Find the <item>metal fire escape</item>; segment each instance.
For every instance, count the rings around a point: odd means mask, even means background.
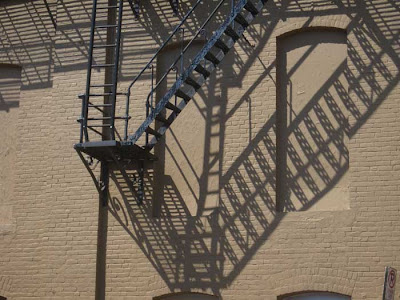
[[[214,71],[264,6],[267,0],[225,0],[215,1],[216,5],[198,28],[191,28],[193,33],[189,41],[183,41],[181,50],[169,68],[159,78],[156,83],[151,77],[151,88],[147,98],[143,100],[146,117],[135,132],[129,132],[129,125],[132,99],[135,95],[135,85],[150,69],[153,74],[153,67],[159,55],[176,36],[184,33],[184,26],[189,26],[189,20],[208,0],[198,0],[182,19],[180,23],[130,84],[125,92],[117,91],[120,60],[123,9],[127,2],[135,15],[139,14],[138,1],[132,0],[93,0],[92,21],[90,36],[86,89],[85,94],[78,96],[83,100],[80,121],[80,141],[74,146],[92,177],[99,192],[103,191],[107,181],[108,167],[102,167],[102,179],[97,180],[91,167],[94,159],[105,165],[111,162],[119,164],[123,161],[137,161],[141,167],[139,189],[143,189],[143,164],[147,161],[156,160],[152,150],[181,112]],[[219,24],[207,36],[201,50],[191,57],[185,66],[182,58],[189,53],[188,49],[203,35],[208,25],[213,22]],[[156,103],[153,99],[156,92],[160,92],[160,86],[165,86],[168,77],[179,69],[175,79]],[[94,70],[105,69],[106,79],[99,83],[94,82],[93,77]],[[102,11],[115,11],[114,18],[108,18],[106,23],[97,20],[97,16]],[[110,58],[103,63],[98,63],[97,59],[98,51],[107,51]],[[124,115],[116,115],[117,107],[124,101]],[[119,133],[116,126],[117,122],[122,122],[123,134]],[[177,0],[170,0],[173,10],[177,10]],[[224,22],[217,21],[224,11]],[[98,38],[101,33],[108,37]],[[119,100],[122,95],[123,100]]]

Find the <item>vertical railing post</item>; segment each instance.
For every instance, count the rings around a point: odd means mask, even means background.
[[[128,133],[129,119],[129,115],[130,97],[130,90],[128,90],[128,92],[126,96],[126,102],[125,119],[124,137],[124,141],[127,141],[128,137]]]
[[[175,65],[174,69],[175,73],[175,81],[177,81],[179,76],[178,73],[179,71],[177,67]],[[174,101],[174,105],[177,106],[177,101],[178,97],[175,93]]]
[[[119,67],[120,47],[121,31],[122,25],[123,9],[123,5],[124,1],[123,0],[119,0],[118,18],[118,22],[116,39],[116,43],[114,59],[114,68],[113,77],[112,84],[113,82],[112,93],[112,100],[111,98],[112,103],[111,110],[110,131],[111,139],[115,141],[115,119],[116,101],[117,93],[118,73]]]
[[[152,63],[149,67],[151,68],[151,90],[146,100],[146,118],[149,116],[150,112],[150,107],[152,110],[153,106],[153,102],[154,86],[154,67]],[[145,136],[145,145],[147,148],[147,146],[149,142],[149,135],[146,131]]]
[[[85,100],[86,96],[82,94],[78,96],[81,100],[82,101],[81,106],[81,114],[78,120],[78,121],[80,124],[80,137],[79,139],[80,143],[83,143],[84,127],[84,123],[85,105]]]
[[[184,59],[185,37],[185,29],[183,28],[181,28],[182,35],[181,40],[181,51],[180,56],[181,54],[180,63],[180,73],[183,74],[184,66]]]
[[[85,94],[82,99],[83,101],[82,117],[83,119],[81,124],[83,133],[85,137],[85,141],[88,142],[89,138],[87,129],[88,117],[88,111],[89,99],[91,80],[91,75],[93,59],[93,50],[94,38],[96,18],[97,4],[97,0],[93,0],[91,27],[89,46],[88,61],[87,74],[86,87]]]
[[[154,96],[153,98],[154,92],[154,66],[152,63],[151,68],[151,96],[150,100],[151,98],[150,108],[153,109],[154,105]]]
[[[235,11],[235,0],[231,0],[231,15],[233,18]],[[235,26],[235,22],[233,20],[232,25],[233,30]]]

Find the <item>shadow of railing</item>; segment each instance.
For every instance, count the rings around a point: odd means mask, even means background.
[[[230,285],[266,241],[279,224],[286,214],[276,212],[275,194],[276,178],[276,114],[272,114],[255,135],[250,134],[250,141],[224,173],[220,171],[220,205],[211,215],[204,217],[191,217],[185,203],[172,178],[165,175],[166,181],[160,218],[153,218],[150,200],[137,207],[134,193],[124,188],[126,181],[115,171],[113,178],[122,198],[112,197],[110,211],[138,245],[171,290],[209,289],[218,295],[221,289]],[[399,70],[387,67],[400,65],[398,44],[399,30],[385,31],[385,21],[375,23],[373,15],[379,8],[360,2],[347,7],[345,2],[335,1],[336,9],[330,1],[304,1],[300,4],[296,1],[283,1],[280,6],[270,3],[264,16],[257,19],[258,27],[251,27],[247,34],[249,39],[257,42],[254,49],[241,39],[239,45],[249,56],[247,62],[231,55],[232,64],[238,72],[227,67],[229,74],[222,72],[221,76],[237,78],[231,85],[224,80],[221,105],[221,156],[223,160],[226,125],[244,103],[251,107],[251,95],[267,77],[271,77],[271,72],[276,66],[275,59],[265,66],[264,70],[242,94],[240,100],[228,111],[225,103],[227,89],[241,84],[254,61],[263,61],[258,55],[270,38],[273,30],[281,18],[306,17],[358,13],[351,21],[348,27],[348,33],[356,38],[348,41],[348,61],[343,61],[295,118],[288,129],[302,146],[298,149],[288,144],[288,158],[296,165],[297,173],[293,174],[287,169],[289,179],[294,183],[301,178],[313,192],[309,196],[298,186],[293,185],[293,190],[301,201],[301,210],[308,210],[333,188],[349,168],[348,150],[343,142],[343,133],[352,138],[374,113],[399,82]],[[339,163],[329,148],[334,146],[343,156],[343,161]],[[147,200],[151,198],[152,186],[151,171],[147,183]],[[322,182],[317,184],[310,174],[309,169],[315,170]],[[343,85],[339,76],[344,76],[349,84],[349,92]],[[317,151],[310,149],[309,141],[317,145]],[[321,158],[328,162],[329,175],[326,170]],[[333,116],[337,127],[333,126],[328,114]],[[270,17],[267,22],[260,24],[265,16]],[[393,9],[397,7],[395,3],[388,3]],[[318,128],[322,128],[325,132],[324,137]],[[324,11],[324,5],[330,6]],[[287,210],[295,209],[288,206]],[[303,128],[298,127],[302,122]]]

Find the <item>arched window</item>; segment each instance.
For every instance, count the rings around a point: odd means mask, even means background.
[[[350,297],[345,295],[333,293],[321,292],[308,292],[306,293],[302,293],[288,296],[280,297],[279,300],[349,300],[352,298]]]

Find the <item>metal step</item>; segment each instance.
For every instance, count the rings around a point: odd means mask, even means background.
[[[93,48],[109,48],[116,47],[116,44],[105,44],[101,45],[93,45]]]
[[[110,107],[113,105],[111,104],[89,104],[88,107],[92,107],[96,108],[103,107]]]
[[[156,137],[160,138],[162,135],[152,128],[151,127],[147,127],[145,131],[147,133],[155,136]]]
[[[173,112],[168,119],[169,123],[170,124],[165,124],[158,129],[158,132],[161,136],[165,134],[165,133],[173,122],[178,116],[180,114]],[[146,146],[148,150],[151,150],[157,143],[159,139],[159,137],[154,136],[149,142]],[[182,101],[182,103],[181,108],[183,109],[186,105],[184,101]]]
[[[99,29],[110,28],[115,28],[119,26],[117,25],[95,25],[95,28]]]
[[[218,50],[216,53],[213,53],[213,49],[211,49],[205,56],[206,59],[210,61],[215,65],[217,65],[223,60],[224,56],[225,56],[223,51],[219,49]]]
[[[111,126],[111,124],[102,124],[100,125],[89,125],[86,127],[91,128],[100,128],[104,127],[102,128],[109,127]]]
[[[96,88],[107,87],[111,87],[114,85],[112,84],[97,84],[93,85],[90,85],[90,87]]]
[[[238,28],[239,26],[242,27],[240,24],[233,24],[229,25],[228,26],[225,31],[225,34],[229,36],[235,40],[236,41],[240,38],[240,34],[238,32]]]
[[[197,85],[204,86],[202,85],[206,82],[207,78],[206,78],[200,73],[196,72],[192,72],[189,77],[191,78],[190,80],[196,81]],[[186,83],[192,85],[188,82],[186,82]],[[194,87],[193,84],[192,86]]]
[[[231,48],[232,48],[234,44],[234,40],[232,38],[228,37],[227,36],[224,40],[222,36],[221,38],[216,41],[215,46],[216,47],[222,50],[225,54],[228,53]]]
[[[110,67],[114,67],[114,64],[97,64],[95,65],[90,66],[93,68],[103,68]]]
[[[107,9],[117,9],[120,7],[118,6],[114,5],[116,6],[104,6],[98,7],[96,8],[100,10]]]
[[[165,106],[165,108],[169,109],[179,114],[181,111],[181,109],[180,109],[176,106],[169,102],[167,102]]]
[[[205,62],[199,64],[195,67],[195,71],[199,72],[201,74],[206,78],[208,78],[210,75],[215,69],[215,68],[214,64]]]
[[[182,88],[178,89],[175,93],[175,95],[183,99],[187,102],[189,102],[192,98],[195,95],[196,91],[193,87],[189,87],[185,90]]]
[[[265,1],[254,1],[248,0],[244,7],[247,11],[248,11],[254,15],[256,15],[260,12],[263,7]]]
[[[109,120],[112,118],[110,117],[98,117],[96,118],[87,118],[88,121],[103,120]]]
[[[160,115],[157,115],[155,118],[156,120],[165,124],[170,125],[172,124],[172,122]]]
[[[95,118],[87,118],[88,121],[101,120],[109,120],[113,118],[110,117],[97,117]],[[118,117],[114,117],[114,120],[124,120],[131,117],[127,116],[129,117],[123,116],[116,116]]]
[[[184,81],[188,84],[192,86],[194,86],[192,87],[196,90],[200,88],[201,88],[201,84],[197,82],[197,81],[190,77],[189,77]]]
[[[92,93],[94,94],[89,94],[90,97],[95,97],[106,96],[110,96],[114,94],[112,93]]]
[[[109,96],[113,95],[113,93],[111,92],[109,93],[97,93],[89,94],[89,96],[94,97]],[[126,95],[126,93],[116,93],[116,95]]]
[[[235,21],[238,23],[244,27],[245,27],[249,26],[252,21],[253,21],[254,17],[252,13],[240,13],[236,16]]]

